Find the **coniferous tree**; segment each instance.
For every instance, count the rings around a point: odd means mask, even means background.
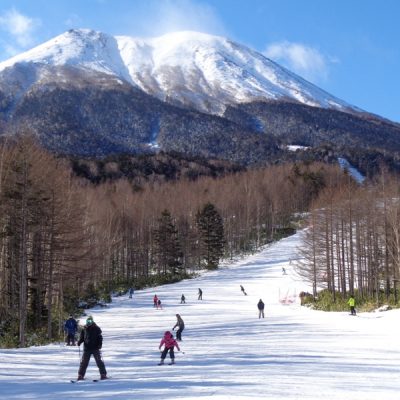
[[[219,261],[223,255],[224,241],[224,234],[223,219],[213,204],[208,203],[196,214],[196,222],[199,234],[202,260],[205,264],[205,267],[209,269],[214,269],[218,267]]]
[[[182,267],[182,256],[183,256],[180,243],[179,244],[178,232],[172,217],[169,211],[165,209],[161,214],[161,216],[158,220],[158,227],[154,230],[155,252],[157,262],[159,269],[163,274],[170,273],[174,275],[180,271]]]

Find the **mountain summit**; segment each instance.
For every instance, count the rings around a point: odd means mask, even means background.
[[[188,31],[171,33],[155,38],[143,39],[124,36],[112,36],[99,32],[81,29],[69,31],[35,48],[10,59],[0,64],[0,72],[19,63],[33,63],[37,65],[59,66],[71,66],[81,69],[94,71],[112,75],[133,85],[163,101],[213,114],[222,115],[227,106],[261,100],[290,100],[311,106],[356,111],[356,108],[340,100],[275,63],[259,53],[225,38],[201,33]]]
[[[365,112],[338,99],[253,50],[225,38],[196,32],[176,32],[153,38],[142,39],[125,36],[113,36],[91,30],[82,29],[68,31],[28,51],[0,63],[0,136],[28,130],[36,135],[44,146],[57,153],[98,157],[118,153],[138,154],[160,150],[210,158],[223,159],[243,164],[280,161],[289,157],[284,153],[287,144],[315,147],[329,145],[336,149],[349,148],[395,152],[400,151],[400,126]]]

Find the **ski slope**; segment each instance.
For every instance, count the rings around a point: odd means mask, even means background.
[[[53,345],[23,349],[0,350],[0,390],[2,399],[124,399],[275,399],[395,400],[400,398],[400,355],[398,334],[400,311],[363,313],[356,317],[349,316],[347,312],[331,313],[310,310],[297,304],[283,305],[278,300],[285,295],[310,289],[296,275],[293,268],[301,241],[301,232],[266,248],[257,254],[206,273],[195,279],[135,292],[133,299],[124,296],[115,298],[109,308],[90,311],[95,320],[102,329],[104,338],[103,355],[110,380],[95,383],[91,380],[98,377],[98,371],[93,358],[89,365],[85,381],[73,384],[68,381],[76,378],[79,364],[78,348]],[[170,330],[176,322],[175,313],[180,313],[186,324],[181,345],[184,354],[176,351],[176,365],[157,366],[159,359],[158,345],[165,330]],[[257,303],[261,297],[266,305],[266,319],[258,319]],[[155,292],[163,302],[163,310],[153,309],[152,299]],[[199,286],[203,291],[203,301],[196,300]],[[182,292],[186,297],[186,304],[179,304]],[[249,295],[245,297],[240,290],[241,283]],[[288,275],[282,275],[282,266],[286,269]]]

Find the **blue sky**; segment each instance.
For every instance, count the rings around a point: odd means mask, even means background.
[[[367,111],[375,113],[400,123],[400,22],[400,0],[143,0],[0,0],[0,61],[43,42],[71,28],[90,28],[114,35],[153,36],[176,30],[193,30],[225,36],[242,43],[262,53],[336,96]]]

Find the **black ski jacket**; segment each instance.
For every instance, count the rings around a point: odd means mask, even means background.
[[[87,351],[102,349],[102,342],[103,340],[101,328],[94,323],[90,326],[86,325],[80,334],[80,337],[78,343],[78,347],[82,343],[84,343],[84,350],[89,350]]]

